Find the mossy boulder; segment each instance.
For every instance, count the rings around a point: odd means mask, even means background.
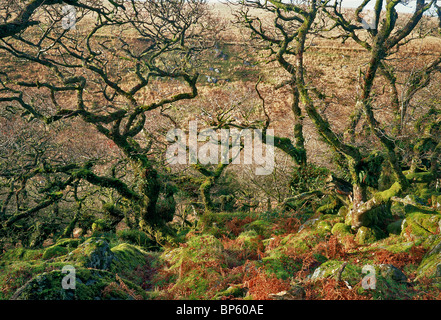
[[[60,270],[56,270],[40,274],[29,281],[23,286],[16,291],[10,300],[124,300],[147,299],[148,297],[144,290],[130,282],[122,279],[109,272],[102,270],[80,268],[76,268],[74,275],[74,288],[66,289],[63,288],[63,279],[69,275]]]
[[[90,268],[106,270],[110,268],[112,262],[114,257],[114,253],[110,249],[108,242],[101,238],[94,238],[89,239],[83,243],[76,249],[69,253],[64,260],[65,262],[69,262],[74,265],[86,268]]]
[[[430,242],[434,235],[438,233],[441,219],[441,215],[437,214],[427,214],[419,212],[414,213],[410,214],[403,220],[402,226],[402,230],[401,235],[409,241],[421,240],[424,243],[430,243]]]
[[[228,287],[227,289],[222,291],[215,295],[214,299],[217,300],[221,300],[227,298],[240,298],[245,296],[247,291],[247,289],[244,285],[240,284],[236,284],[238,285],[233,285]]]
[[[425,255],[419,266],[417,270],[417,279],[422,277],[433,278],[433,277],[438,278],[441,282],[441,236],[436,236],[438,237],[434,240],[430,249]]]
[[[356,265],[351,263],[346,263],[342,261],[333,260],[329,260],[318,267],[311,276],[311,281],[328,278],[340,279],[353,287],[363,281],[367,276],[371,277],[374,276],[375,281],[374,285],[376,289],[372,290],[366,288],[360,287],[358,292],[362,294],[365,290],[369,290],[373,295],[375,299],[400,299],[406,297],[408,286],[406,275],[399,269],[392,265],[388,264],[372,265],[372,271],[368,269],[364,270],[363,266]],[[368,285],[373,285],[369,281]]]
[[[346,281],[352,286],[356,284],[361,280],[363,276],[362,272],[362,268],[356,265],[348,263],[344,266],[345,262],[336,260],[329,260],[320,265],[318,268],[316,268],[311,276],[312,281],[326,278],[331,277],[337,279],[341,271],[341,280]]]
[[[347,206],[342,206],[339,210],[337,214],[339,216],[343,218],[344,220],[348,214],[349,212],[350,214],[350,208],[346,207]]]
[[[336,223],[331,230],[331,233],[336,236],[341,237],[347,236],[348,235],[352,235],[351,228],[350,226],[345,224],[346,223]]]
[[[390,281],[394,281],[400,283],[406,283],[408,279],[406,275],[398,268],[393,265],[389,264],[381,264],[375,266],[376,271],[379,276],[384,280]]]
[[[371,228],[365,227],[363,226],[358,229],[356,234],[355,239],[358,244],[363,245],[371,244],[375,242],[382,237],[383,233],[375,228]]]
[[[389,234],[400,235],[402,231],[403,219],[399,219],[395,221],[389,224],[388,224],[386,229]]]
[[[324,232],[328,232],[331,233],[332,229],[332,225],[330,221],[326,220],[322,220],[324,221],[319,221],[316,226],[317,230]]]
[[[34,277],[42,273],[57,270],[61,270],[65,265],[64,263],[47,260],[37,259],[39,260],[25,261],[0,261],[0,300],[6,300],[10,299],[17,289],[21,287]]]
[[[191,236],[189,240],[178,248],[165,250],[161,256],[161,258],[170,264],[169,270],[179,269],[183,263],[194,264],[207,263],[223,260],[225,256],[222,243],[212,235],[204,235],[202,236]]]
[[[69,253],[69,252],[68,248],[60,246],[55,245],[47,248],[45,250],[42,257],[43,260],[48,260],[57,257],[63,256]]]
[[[64,238],[63,239],[59,239],[55,244],[49,247],[45,248],[42,257],[43,260],[48,260],[64,256],[66,255],[70,252],[76,249],[84,240],[80,239]]]
[[[58,270],[62,270],[66,265],[72,265],[78,270],[89,268],[105,268],[114,275],[117,275],[130,282],[145,289],[151,288],[150,278],[154,269],[154,265],[158,259],[158,253],[145,251],[141,248],[130,244],[120,244],[112,248],[109,253],[109,248],[107,243],[96,243],[98,239],[94,238],[91,242],[87,241],[76,249],[71,247],[75,242],[68,244],[69,241],[60,241],[53,246],[47,248],[39,255],[37,259],[27,261],[18,259],[26,250],[14,250],[14,255],[8,254],[9,258],[14,257],[15,260],[0,260],[0,300],[5,299],[10,299],[16,290],[24,285],[30,280],[42,274]],[[110,265],[109,264],[110,259],[113,255]],[[73,252],[70,256],[69,251]],[[49,295],[48,299],[52,299]],[[46,292],[51,295],[49,291]]]
[[[411,249],[417,245],[415,241],[409,241],[405,238],[399,235],[388,235],[390,236],[377,242],[378,249],[379,248],[384,249],[392,253],[398,253],[405,252],[409,253]]]
[[[339,242],[346,247],[346,246],[350,246],[353,241],[354,235],[352,232],[351,226],[348,225],[340,222],[341,223],[336,223],[331,230],[332,235],[336,236]]]
[[[410,299],[413,294],[412,290],[409,285],[407,276],[398,268],[390,264],[382,264],[378,265],[375,265],[375,276],[376,282],[374,290],[369,290],[372,294],[374,300],[406,300]],[[360,291],[363,292],[363,288],[360,288]]]
[[[256,220],[244,226],[244,230],[247,231],[254,231],[259,235],[265,238],[267,238],[271,237],[274,224],[268,221],[262,220]]]
[[[144,288],[151,288],[151,277],[156,264],[159,259],[159,252],[147,252],[142,248],[131,244],[123,243],[112,248],[111,250],[114,255],[111,265],[109,269],[112,273],[117,274],[125,279],[129,280],[138,285]]]
[[[125,269],[133,269],[137,267],[141,266],[145,264],[147,259],[151,257],[150,253],[137,246],[130,244],[124,243],[119,245],[112,248],[111,251],[114,255],[114,257],[112,261],[110,270],[117,273]]]
[[[286,280],[295,276],[297,272],[301,271],[303,267],[304,262],[301,256],[297,256],[289,254],[289,252],[284,252],[277,250],[273,250],[266,256],[262,260],[262,264],[267,272],[274,274],[277,278],[281,279]],[[319,265],[327,261],[327,258],[320,254],[313,254],[313,258],[316,260],[316,264]]]

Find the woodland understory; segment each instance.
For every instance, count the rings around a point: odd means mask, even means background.
[[[441,10],[436,1],[362,0],[357,8],[343,8],[339,0],[282,1],[228,1],[214,4],[203,0],[101,0],[0,0],[0,300],[170,300],[187,299],[244,300],[436,300],[441,298],[441,53]],[[245,139],[236,144],[232,136],[217,140],[226,130],[257,132],[267,157],[274,148],[274,168],[263,175],[256,174],[264,164],[243,162],[247,149]],[[221,140],[237,152],[228,154],[224,163],[199,158],[177,164],[170,162],[170,147],[183,143],[184,160],[188,160],[192,122],[209,135],[201,135],[194,146],[214,160]],[[67,266],[75,269],[75,289],[62,288]],[[403,6],[411,6],[408,13],[402,13]]]

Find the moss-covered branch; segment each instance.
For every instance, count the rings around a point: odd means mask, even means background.
[[[358,228],[366,224],[365,218],[368,212],[385,204],[403,195],[404,192],[406,191],[400,182],[395,182],[390,188],[384,191],[378,192],[373,195],[371,199],[357,207],[352,209],[352,228]],[[423,172],[421,173],[410,173],[405,176],[409,184],[418,183],[425,183],[433,181],[434,177],[431,172]]]

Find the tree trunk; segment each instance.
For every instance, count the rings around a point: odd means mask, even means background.
[[[143,207],[141,215],[142,221],[140,222],[151,226],[160,227],[164,226],[164,221],[157,214],[156,207],[160,192],[161,186],[158,175],[157,171],[151,166],[144,169],[143,178],[142,192],[144,196]]]
[[[294,115],[294,128],[295,146],[298,151],[298,158],[297,162],[299,166],[305,166],[307,163],[307,156],[305,146],[305,141],[303,133],[303,117],[302,112],[300,106],[300,95],[296,85],[291,85],[293,96],[292,111]]]
[[[207,177],[204,182],[204,183],[201,184],[200,189],[201,196],[205,211],[206,212],[210,212],[214,210],[214,205],[211,198],[211,190],[214,185],[215,181],[214,182],[214,177]]]

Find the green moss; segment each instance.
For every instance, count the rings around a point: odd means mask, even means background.
[[[363,245],[374,243],[377,239],[377,237],[375,232],[373,229],[365,227],[360,227],[362,228],[359,228],[355,237],[355,241],[356,240],[358,244]]]
[[[432,200],[432,196],[433,197],[437,198],[439,195],[439,193],[438,193],[432,189],[428,188],[427,189],[427,184],[417,184],[417,187],[414,194],[423,200],[424,204],[428,205],[429,199]]]
[[[139,247],[130,244],[124,243],[112,248],[111,250],[114,254],[114,258],[112,261],[111,270],[117,273],[122,270],[127,268],[128,269],[132,269],[140,265],[145,264],[146,258],[148,257],[148,253]]]
[[[411,248],[415,246],[417,244],[413,241],[407,241],[404,237],[397,235],[390,235],[388,238],[381,240],[377,242],[379,248],[381,248],[391,252],[394,253],[409,252]]]
[[[77,248],[83,241],[84,243],[84,239],[65,238],[61,239],[59,239],[56,243],[57,246],[61,247],[72,248]]]
[[[22,300],[121,300],[148,299],[147,295],[141,288],[106,271],[102,270],[93,270],[81,268],[75,269],[75,290],[69,289],[66,290],[62,288],[62,283],[66,275],[59,270],[43,273],[35,277],[14,293],[13,299]]]
[[[128,242],[134,245],[143,247],[150,250],[157,250],[158,248],[157,244],[154,241],[148,237],[146,233],[140,230],[118,230],[116,234],[117,234],[117,236],[121,241]]]
[[[262,260],[261,264],[264,268],[266,272],[274,274],[277,278],[285,280],[296,276],[297,272],[301,271],[304,263],[303,259],[299,256],[294,256],[288,252],[280,250],[271,250]],[[314,253],[313,257],[319,265],[327,261],[327,258],[320,254]]]
[[[344,206],[343,206],[339,209],[338,213],[338,217],[339,216],[346,218],[347,214],[351,211],[350,210],[348,207]]]
[[[337,278],[341,269],[342,269],[344,261],[330,260],[323,263],[316,269],[311,277],[311,280],[315,280],[322,279],[329,277]],[[350,263],[345,266],[341,275],[341,280],[347,281],[352,286],[360,282],[362,278],[362,268],[356,265]]]
[[[53,270],[61,270],[65,265],[64,263],[56,262],[49,262],[41,260],[36,260],[34,261],[16,261],[2,262],[0,265],[0,300],[6,300],[10,299],[17,289],[25,284],[34,277],[44,272],[49,272]]]
[[[294,251],[299,254],[310,252],[311,248],[312,248],[322,241],[326,241],[328,233],[324,232],[314,229],[305,229],[298,233],[290,234],[281,239],[279,246],[270,250],[266,250],[266,254],[270,254],[271,255],[281,253],[283,254],[288,251]]]
[[[233,244],[229,249],[229,253],[240,263],[242,263],[249,259],[251,260],[258,259],[260,256],[259,249],[263,250],[263,245],[261,237],[257,232],[253,230],[249,230],[241,233],[235,240]]]
[[[331,231],[332,234],[337,236],[339,237],[343,237],[348,235],[352,235],[351,228],[350,226],[345,224],[346,223],[336,223],[333,227]]]
[[[243,285],[239,284],[240,285],[233,285],[227,288],[226,290],[222,291],[215,295],[214,299],[219,300],[223,298],[231,298],[231,297],[235,298],[239,298],[244,297],[246,293],[246,289]]]
[[[165,250],[161,255],[161,258],[170,264],[169,270],[177,270],[185,263],[199,264],[213,262],[223,261],[224,257],[223,246],[221,242],[213,236],[209,235],[205,235],[201,236],[194,236],[189,239],[185,245],[178,248]]]
[[[316,228],[318,231],[327,232],[331,233],[332,227],[332,226],[331,222],[330,222],[326,220],[322,221],[319,221],[317,224]]]
[[[104,219],[97,219],[92,225],[92,231],[95,233],[103,232],[107,232],[111,230],[110,222]]]
[[[86,268],[107,269],[109,268],[113,259],[114,255],[110,248],[109,244],[103,239],[94,237],[89,239],[83,243],[76,249],[68,254],[64,260],[64,261]]]
[[[374,300],[406,300],[410,299],[414,293],[409,287],[406,275],[400,270],[392,265],[384,264],[380,265],[375,265],[376,286],[375,290],[369,290],[372,295]]]
[[[21,248],[17,248],[10,250],[6,251],[1,257],[2,262],[3,261],[29,261],[36,260],[40,259],[43,255],[44,251],[44,249],[33,250],[31,249],[27,249],[20,247]]]
[[[244,230],[247,231],[252,230],[256,232],[259,235],[265,238],[267,238],[271,237],[274,224],[268,221],[262,220],[256,220],[244,226]]]
[[[125,279],[127,279],[138,285],[145,287],[151,286],[150,274],[153,270],[155,261],[159,259],[159,253],[147,252],[140,247],[125,243],[124,243],[110,249],[115,254],[109,269],[112,273],[117,274]]]
[[[387,232],[390,234],[400,235],[402,231],[403,218],[398,220],[393,222],[387,225]]]
[[[435,214],[428,215],[428,214],[417,212],[411,214],[407,216],[403,222],[401,235],[410,241],[420,240],[426,243],[431,239],[433,235],[437,234],[439,230],[439,226],[441,219],[441,215]]]
[[[217,213],[211,212],[207,212],[203,214],[200,220],[200,223],[205,231],[207,231],[215,225],[219,228],[225,230],[225,224],[230,221],[234,219],[242,220],[253,215],[248,212],[221,212]]]
[[[321,221],[326,221],[333,225],[340,222],[344,222],[344,216],[337,215],[331,214],[325,214],[327,215],[322,215],[320,218]]]
[[[441,275],[441,236],[436,236],[431,244],[430,249],[425,256],[423,260],[419,266],[417,270],[417,279],[421,277],[429,277],[427,278],[440,277]]]
[[[56,245],[56,246],[47,247],[43,254],[42,259],[44,260],[48,260],[57,257],[63,256],[69,253],[69,252],[68,248]]]
[[[317,213],[328,214],[338,214],[339,211],[342,206],[341,202],[335,197],[326,197],[323,204],[316,210]]]
[[[287,279],[294,276],[297,272],[301,270],[303,264],[301,260],[294,258],[280,251],[273,251],[267,256],[262,259],[262,264],[267,272],[274,274],[277,278],[286,280]]]

